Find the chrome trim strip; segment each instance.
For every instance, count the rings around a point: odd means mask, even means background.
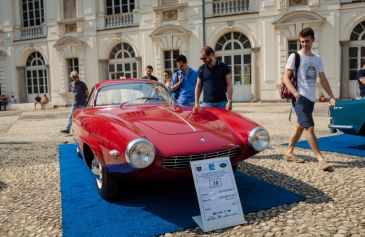
[[[350,130],[354,129],[354,126],[350,125],[328,125],[329,128],[340,129],[346,129]]]
[[[162,107],[158,107],[161,109],[169,112],[173,114],[179,118],[183,121],[189,126],[191,127],[194,132],[197,132],[197,128],[196,130],[195,127],[193,127],[190,123],[180,116],[172,111],[164,108]]]

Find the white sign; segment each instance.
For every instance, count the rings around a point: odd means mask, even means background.
[[[191,167],[199,204],[201,216],[197,216],[193,217],[194,220],[204,232],[206,232],[231,226],[236,225],[243,224],[245,221],[239,196],[229,157],[222,157],[213,159],[197,161],[191,161]]]

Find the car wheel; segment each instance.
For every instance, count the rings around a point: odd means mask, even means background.
[[[115,199],[118,195],[118,179],[104,169],[102,165],[94,158],[92,164],[92,170],[95,175],[96,187],[99,193],[102,198],[108,200]]]
[[[82,156],[79,148],[77,146],[76,148],[76,152],[78,157],[81,158],[82,158]]]

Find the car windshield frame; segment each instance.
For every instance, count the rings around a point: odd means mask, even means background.
[[[162,84],[158,83],[150,83],[134,81],[132,82],[127,82],[111,84],[103,86],[98,89],[94,99],[94,107],[117,106],[132,104],[144,104],[146,103],[151,104],[176,103],[173,96],[171,94]]]

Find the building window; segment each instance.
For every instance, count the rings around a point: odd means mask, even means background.
[[[3,94],[5,91],[5,82],[4,71],[2,70],[0,70],[0,95],[4,95]]]
[[[220,38],[216,44],[215,49],[217,56],[218,60],[225,62],[229,66],[231,70],[234,85],[247,85],[251,84],[251,44],[246,36],[238,32],[229,32],[224,35]]]
[[[63,0],[63,5],[64,19],[72,19],[77,17],[76,10],[77,10],[76,1],[77,0]]]
[[[179,54],[179,50],[170,50],[168,51],[164,51],[164,68],[167,69],[171,70],[174,73],[178,70],[177,65],[175,59]]]
[[[137,78],[137,62],[135,57],[135,53],[133,49],[129,44],[125,43],[120,43],[122,44],[119,44],[113,48],[110,54],[109,61],[109,79],[130,78]]]
[[[300,41],[298,40],[288,40],[288,58],[290,54],[293,53],[297,52],[300,48]]]
[[[37,25],[41,25],[44,21],[44,9],[43,0],[22,0],[22,11],[23,25],[24,27],[28,27]]]
[[[42,56],[39,52],[34,52],[28,57],[26,65],[26,79],[27,89],[28,95],[48,93],[47,78],[47,71],[45,65],[44,60]]]
[[[79,73],[80,72],[79,69],[79,65],[78,58],[68,58],[70,59],[66,59],[67,63],[67,72],[66,79],[67,77],[70,84],[72,82],[72,78],[69,77],[71,76],[69,76],[71,72],[75,70]],[[69,90],[70,92],[70,87]]]
[[[106,0],[106,9],[107,15],[111,15],[125,13],[131,12],[134,10],[135,6],[135,1],[133,0]]]
[[[353,30],[350,36],[350,40],[354,43],[353,46],[349,47],[349,80],[356,80],[357,78],[357,71],[361,66],[361,59],[365,59],[365,21],[359,23]]]

